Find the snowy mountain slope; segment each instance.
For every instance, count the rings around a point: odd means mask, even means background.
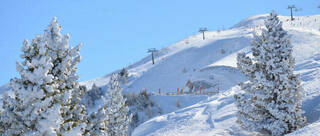
[[[245,19],[230,29],[222,31],[212,31],[206,32],[206,40],[202,40],[202,34],[198,34],[193,36],[188,37],[166,48],[161,49],[155,56],[155,65],[152,66],[151,55],[127,67],[129,74],[129,82],[127,85],[123,85],[124,91],[139,92],[144,89],[156,92],[159,88],[164,92],[171,92],[179,88],[184,88],[187,81],[192,79],[198,75],[200,70],[203,68],[211,66],[219,66],[221,65],[235,67],[235,62],[236,54],[240,51],[245,51],[249,49],[250,41],[254,32],[259,32],[263,25],[263,21],[267,15],[267,14],[250,17]],[[298,62],[303,60],[317,53],[317,40],[313,40],[319,37],[320,16],[315,16],[295,17],[295,21],[288,21],[289,17],[283,16],[279,16],[283,23],[284,28],[291,31],[289,33],[293,35],[292,42],[295,48],[302,48],[298,46],[303,46],[304,49],[293,53],[302,57],[297,57]],[[89,88],[95,83],[99,86],[107,85],[110,75],[106,75],[106,76],[84,82]],[[230,85],[223,85],[224,82],[217,80],[224,88],[229,89]],[[302,32],[306,36],[300,37],[300,36]],[[181,72],[186,69],[186,73]]]
[[[167,114],[172,112],[173,111],[179,110],[179,109],[187,107],[191,105],[197,104],[197,103],[207,99],[211,96],[209,95],[172,95],[168,96],[164,95],[155,95],[151,96],[151,98],[154,102],[155,103],[162,107],[162,114]],[[179,107],[177,107],[177,101],[179,101]]]
[[[293,21],[290,21],[290,16],[278,16],[279,18],[283,23],[283,27],[288,28],[288,27],[295,28],[302,28],[310,30],[319,30],[320,28],[320,24],[318,23],[320,18],[320,15],[314,15],[310,16],[295,16]],[[249,17],[241,21],[232,27],[230,28],[233,29],[237,29],[241,28],[244,29],[248,28],[252,28],[257,27],[255,28],[263,27],[264,21],[269,14],[261,14],[263,15],[258,15]]]
[[[233,94],[240,93],[236,86],[232,89],[227,91],[223,94],[211,97],[209,99],[192,106],[155,118],[146,122],[138,127],[133,134],[138,136],[143,135],[221,135],[254,135],[254,133],[245,131],[238,126],[235,121],[236,108],[234,104]],[[291,35],[294,53],[293,53],[297,63],[296,71],[295,72],[300,74],[303,81],[303,86],[306,92],[306,97],[303,102],[303,109],[306,111],[305,116],[307,116],[308,122],[310,125],[293,135],[313,135],[308,131],[315,131],[319,125],[313,122],[319,121],[320,117],[320,101],[319,80],[319,56],[320,52],[319,48],[320,38],[320,33],[316,30],[320,25],[311,25],[305,22],[311,23],[311,20],[315,20],[319,19],[319,16],[313,16],[309,17],[299,17],[299,20],[307,20],[306,22],[300,21],[300,22],[287,24],[284,21],[284,28],[288,30],[290,35]],[[232,66],[236,66],[236,52],[234,52],[213,63],[208,66],[216,66],[221,65]],[[249,47],[245,47],[241,51],[249,53]],[[247,29],[249,28],[244,28],[243,24],[234,29]],[[289,17],[281,17],[282,21]],[[262,16],[258,16],[258,20],[264,17]],[[264,21],[250,21],[259,23]],[[298,26],[305,23],[306,27],[302,26]],[[256,24],[254,25],[258,26],[261,24]]]
[[[227,56],[232,53],[236,52],[248,46],[250,41],[251,34],[236,30],[227,30],[229,31],[217,32],[208,32],[206,35],[208,40],[202,40],[201,35],[192,36],[176,44],[160,50],[155,59],[155,65],[152,65],[150,56],[128,67],[129,75],[129,84],[122,86],[125,91],[135,92],[139,92],[144,89],[151,91],[156,91],[160,88],[164,92],[172,92],[179,88],[184,88],[188,80],[192,80],[196,75],[201,74],[200,70],[217,61],[222,58]],[[85,82],[89,88],[92,83],[94,83],[101,86],[106,84],[109,76],[104,77]],[[228,85],[222,85],[225,89],[226,86],[231,87]],[[181,72],[186,69],[185,73]]]
[[[242,92],[237,85],[231,89],[196,104],[159,117],[154,118],[144,123],[134,130],[133,136],[142,136],[147,135],[158,136],[162,135],[171,136],[187,135],[191,136],[202,135],[239,135],[243,136],[250,135],[259,135],[254,132],[249,132],[241,128],[236,122],[236,113],[237,109],[234,103],[234,94]],[[303,81],[303,86],[306,92],[306,97],[303,102],[303,109],[307,112],[303,115],[307,117],[309,125],[305,128],[290,135],[312,135],[312,132],[318,132],[320,117],[320,93],[318,85],[319,85],[319,72],[320,56],[312,57],[304,62],[297,65],[296,73],[300,73]]]
[[[250,135],[252,134],[240,129],[235,122],[236,120],[235,116],[236,110],[234,103],[233,95],[240,90],[237,87],[230,90],[215,96],[210,97],[209,99],[196,104],[162,116],[154,118],[144,123],[134,130],[133,136],[142,136],[146,135],[157,136],[163,135],[170,136],[180,136],[187,135],[191,136],[202,135],[230,135],[237,134]]]

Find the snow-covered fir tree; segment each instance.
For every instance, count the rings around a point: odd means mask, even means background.
[[[278,18],[276,13],[272,11],[265,21],[266,30],[262,30],[262,34],[259,36],[255,35],[254,39],[251,44],[252,46],[252,53],[253,57],[251,58],[242,53],[238,54],[237,61],[238,68],[243,72],[248,79],[248,82],[240,83],[241,88],[246,93],[235,95],[236,103],[238,108],[237,121],[242,126],[250,129],[268,133],[274,135],[283,135],[291,132],[305,125],[306,119],[302,116],[303,112],[301,108],[304,92],[300,84],[300,80],[299,75],[293,74],[295,63],[292,53],[292,46],[287,32],[282,28],[282,24]]]
[[[70,48],[68,43],[69,35],[65,35],[62,39],[60,32],[61,27],[58,24],[56,18],[53,19],[43,35],[37,35],[35,39],[33,39],[31,45],[26,40],[23,44],[21,58],[24,60],[21,64],[17,62],[17,70],[21,76],[21,78],[12,79],[10,83],[15,96],[14,98],[6,97],[3,102],[3,107],[4,111],[0,118],[0,123],[1,127],[5,128],[2,134],[7,135],[81,135],[86,125],[86,115],[84,106],[79,103],[82,91],[77,81],[79,77],[76,73],[76,69],[75,65],[80,62],[80,57],[79,53],[80,45],[73,48]]]
[[[128,128],[132,117],[129,113],[129,108],[126,104],[126,99],[123,97],[121,89],[118,82],[116,74],[112,74],[106,96],[102,98],[105,104],[106,105],[104,105],[98,109],[98,111],[91,114],[88,119],[88,124],[86,130],[86,135],[118,136],[126,136],[128,133]]]
[[[51,72],[54,77],[54,81],[58,84],[59,93],[63,94],[63,96],[56,100],[60,101],[62,106],[61,110],[61,114],[63,118],[63,122],[60,127],[59,134],[64,135],[70,135],[68,134],[77,135],[81,135],[81,130],[85,129],[86,120],[87,116],[85,108],[80,102],[80,100],[84,91],[80,86],[78,82],[79,77],[76,72],[77,70],[76,66],[80,61],[80,56],[79,51],[82,45],[80,44],[74,47],[69,47],[69,39],[70,37],[68,33],[63,37],[60,35],[61,27],[58,23],[55,16],[45,32],[43,37],[49,47],[47,47],[48,53],[52,58],[52,62],[54,66]]]
[[[103,90],[99,87],[95,85],[97,84],[93,84],[92,88],[89,91],[85,92],[84,96],[82,100],[84,104],[87,108],[93,108],[95,106],[96,102],[96,100],[101,99],[103,94],[102,91]]]
[[[110,135],[119,135],[123,136],[127,135],[129,125],[132,117],[129,113],[129,109],[127,105],[126,104],[126,99],[122,96],[122,91],[118,82],[118,80],[115,74],[114,73],[111,77],[109,84],[109,87],[106,93],[107,93],[106,97],[105,99],[107,104],[104,106],[106,107],[107,119],[106,123],[107,129],[107,133]]]
[[[87,123],[87,115],[85,106],[81,103],[81,101],[82,95],[84,91],[82,88],[84,87],[82,86],[72,91],[67,101],[63,105],[61,109],[61,113],[62,115],[63,121],[60,128],[59,133],[60,135],[64,135],[68,136],[69,135],[76,136],[80,136],[84,134]]]
[[[107,132],[107,113],[106,106],[102,106],[104,107],[99,108],[97,112],[92,112],[88,118],[88,123],[85,134],[87,136],[109,136],[109,134]]]
[[[7,96],[3,99],[3,108],[4,110],[0,117],[0,124],[3,129],[2,135],[41,135],[56,135],[59,128],[59,125],[63,120],[60,114],[60,110],[61,104],[54,99],[60,94],[57,88],[58,85],[54,81],[55,76],[51,73],[54,66],[50,55],[48,54],[47,49],[48,44],[43,39],[43,35],[39,35],[34,39],[33,39],[31,44],[26,40],[24,41],[22,49],[23,54],[21,56],[24,62],[20,63],[17,62],[17,70],[22,78],[15,78],[10,81],[11,88],[15,95],[14,98]]]
[[[121,82],[122,84],[126,84],[128,80],[129,75],[128,71],[124,68],[118,73],[118,78]]]
[[[160,107],[160,106],[153,102],[153,101],[150,97],[151,94],[148,94],[146,90],[143,91],[142,90],[139,94],[135,94],[134,92],[131,93],[127,92],[124,96],[126,99],[126,103],[130,110],[129,114],[133,115],[132,116],[132,119],[129,126],[129,134],[131,134],[136,127],[146,121],[153,117],[158,116],[163,114],[162,110]]]

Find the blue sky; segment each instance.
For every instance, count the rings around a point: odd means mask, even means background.
[[[293,13],[296,15],[310,15],[319,14],[320,10],[316,7],[320,5],[320,1],[312,0],[125,0],[39,0],[0,0],[0,24],[1,28],[0,37],[0,85],[7,83],[11,78],[19,76],[15,68],[15,62],[19,61],[20,49],[24,39],[31,40],[37,34],[41,34],[49,23],[53,16],[57,16],[59,24],[61,25],[63,34],[69,33],[71,37],[70,42],[73,47],[80,42],[84,44],[81,50],[82,60],[78,66],[78,72],[81,76],[80,81],[87,80],[102,76],[133,63],[141,59],[147,55],[147,49],[153,47],[158,49],[174,43],[186,37],[197,33],[199,27],[206,27],[210,30],[215,30],[228,28],[245,18],[253,15],[269,13],[273,9],[281,15],[288,15],[291,13],[286,9],[289,4],[294,4],[303,10]]]

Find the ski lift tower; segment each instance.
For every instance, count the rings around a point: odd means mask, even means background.
[[[148,53],[151,53],[152,57],[152,64],[154,64],[154,53],[158,51],[159,50],[157,50],[154,48],[150,48],[149,50],[148,48]]]
[[[296,12],[297,11],[297,7],[296,9],[295,5],[289,5],[287,9],[290,9],[291,15],[291,21],[294,20],[293,15],[293,10],[294,8]]]
[[[199,32],[201,32],[203,36],[203,40],[205,40],[205,31],[208,31],[207,28],[201,28],[200,27]]]

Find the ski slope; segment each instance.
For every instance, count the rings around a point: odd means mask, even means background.
[[[246,131],[238,131],[241,130],[235,122],[236,120],[235,116],[236,110],[234,103],[233,95],[240,90],[237,88],[233,88],[230,90],[215,96],[213,96],[208,99],[191,106],[179,110],[162,116],[154,118],[144,123],[137,128],[135,130],[133,134],[135,136],[153,135],[162,136],[182,136],[187,135],[191,136],[208,135],[237,135],[241,134],[246,135]]]
[[[242,92],[237,85],[224,91],[217,95],[211,97],[196,104],[152,119],[140,125],[133,133],[134,136],[140,136],[149,135],[156,136],[161,135],[172,136],[187,135],[191,136],[204,135],[259,135],[258,133],[245,130],[240,127],[236,122],[236,107],[234,103],[233,95]],[[305,115],[308,120],[308,126],[289,135],[313,135],[319,131],[320,111],[320,94],[319,87],[320,45],[320,34],[318,31],[319,25],[306,24],[312,20],[320,19],[319,16],[311,16],[309,17],[299,17],[299,20],[296,20],[296,24],[290,22],[286,23],[287,17],[281,17],[281,20],[284,20],[284,28],[288,31],[291,36],[294,51],[293,53],[296,59],[297,66],[296,67],[295,72],[301,74],[302,82],[304,88],[306,92],[306,97],[303,102],[303,109],[306,111]],[[259,27],[261,26],[266,15],[258,15],[260,16],[251,17],[234,26],[231,31],[241,30],[246,32],[238,31],[239,37],[248,37],[247,34],[255,31],[259,31]],[[218,60],[210,64],[206,67],[214,67],[221,66],[236,67],[236,55],[237,51],[234,52],[230,52],[227,56],[222,57]],[[250,46],[246,46],[238,50],[249,53]],[[305,24],[307,26],[300,26],[297,24]],[[305,22],[301,22],[300,20],[308,20]],[[248,44],[246,42],[242,44]],[[239,43],[234,44],[239,45]]]
[[[148,56],[140,61],[128,67],[129,75],[129,83],[122,86],[124,91],[139,92],[145,89],[152,92],[157,92],[159,88],[164,92],[173,92],[178,88],[184,88],[188,80],[194,81],[196,80],[200,80],[204,77],[199,78],[199,75],[207,75],[213,73],[217,73],[212,77],[223,77],[227,73],[231,75],[235,74],[240,75],[239,71],[232,72],[228,72],[228,66],[224,66],[226,72],[222,73],[219,68],[213,68],[208,71],[208,67],[219,60],[241,50],[249,45],[251,36],[250,32],[243,33],[241,30],[227,30],[226,31],[216,32],[210,32],[206,33],[207,40],[202,40],[202,35],[197,35],[189,37],[167,48],[162,49],[156,54],[155,61],[155,65],[152,65],[151,56]],[[108,83],[109,75],[85,82],[85,83],[89,88],[94,83],[101,87],[107,83]],[[225,89],[229,88],[232,82],[234,86],[238,82],[228,81],[234,79],[228,78],[221,79],[221,82],[218,78],[212,82],[217,82],[221,83],[219,87]],[[221,53],[221,49],[225,51],[225,53]],[[186,69],[185,73],[181,72]]]
[[[214,73],[216,71],[203,71],[202,69],[209,67],[221,66],[230,67],[236,67],[236,54],[240,51],[248,51],[250,48],[250,41],[253,37],[252,33],[259,32],[263,27],[263,21],[268,14],[264,14],[247,18],[240,22],[230,29],[224,30],[206,32],[206,39],[202,40],[202,34],[193,35],[165,48],[159,50],[155,55],[155,63],[153,66],[150,55],[135,63],[127,67],[129,74],[129,83],[121,86],[125,91],[136,92],[146,89],[147,91],[156,92],[159,88],[165,92],[171,92],[179,88],[184,88],[188,80],[198,80],[199,75]],[[295,50],[303,48],[303,51],[299,51],[294,52],[294,56],[299,55],[299,57],[296,57],[297,62],[302,61],[318,53],[317,46],[318,41],[313,39],[317,39],[319,35],[320,22],[320,18],[319,14],[314,16],[298,17],[292,22],[288,21],[290,17],[283,16],[279,16],[283,23],[284,28],[287,29],[292,36],[292,42],[294,45]],[[110,74],[105,76],[83,82],[89,89],[94,82],[99,86],[103,86],[107,84],[109,80]],[[219,82],[221,88],[225,90],[231,88],[230,84],[225,85],[226,81],[231,78],[227,78],[220,82],[218,79],[213,82]],[[186,69],[186,73],[181,72]],[[224,76],[224,74],[220,75],[215,76]],[[120,71],[119,70],[114,72],[116,73]]]
[[[211,97],[196,104],[162,116],[156,117],[142,124],[133,132],[133,136],[143,136],[147,135],[156,136],[182,136],[189,135],[187,136],[210,135],[222,135],[220,136],[231,135],[243,136],[260,135],[257,133],[244,130],[236,123],[236,115],[237,109],[234,103],[234,94],[242,92],[238,86],[236,86],[226,91]],[[319,68],[315,66],[320,65],[319,56],[312,62],[306,62],[297,66],[298,68],[304,67],[303,71],[296,71],[302,75],[303,83],[306,92],[307,92],[305,100],[303,102],[303,110],[307,112],[304,114],[308,120],[308,124],[306,127],[291,134],[291,136],[298,135],[311,135],[318,134],[320,125],[319,126],[320,116],[320,95],[319,88],[314,84],[320,84],[318,71],[314,73]]]
[[[145,89],[153,94],[157,94],[160,88],[162,95],[153,95],[152,98],[154,102],[160,106],[163,110],[164,115],[156,117],[142,124],[134,130],[133,135],[138,136],[152,135],[183,136],[188,135],[192,136],[203,135],[257,135],[257,133],[244,130],[237,125],[235,114],[237,109],[234,104],[233,95],[241,92],[236,83],[246,80],[242,74],[236,68],[236,56],[238,52],[245,52],[250,54],[250,42],[255,32],[259,32],[263,27],[263,22],[267,14],[249,17],[240,22],[230,29],[224,30],[206,32],[206,39],[202,40],[202,34],[193,35],[165,48],[159,50],[155,55],[155,63],[153,66],[150,55],[135,63],[127,67],[129,74],[128,84],[120,84],[124,92],[133,92],[137,93]],[[320,31],[320,15],[310,16],[296,17],[294,21],[289,21],[289,17],[284,16],[280,16],[284,27],[290,34],[293,47],[293,54],[296,59],[297,66],[295,72],[301,74],[303,87],[306,92],[306,97],[302,104],[309,123],[306,127],[289,135],[311,135],[319,131],[320,111]],[[187,90],[186,85],[188,80],[195,82],[204,82],[210,84],[210,87],[204,91],[213,91],[220,90],[219,94],[210,96],[198,95],[185,95],[167,96],[162,94],[169,92],[176,92],[177,88]],[[102,87],[106,86],[109,82],[110,74],[80,83],[87,86],[90,89],[93,84]],[[10,89],[8,85],[5,85],[0,88],[0,93],[2,94]],[[176,103],[179,98],[181,106],[177,108]],[[116,70],[115,74],[121,70]]]

